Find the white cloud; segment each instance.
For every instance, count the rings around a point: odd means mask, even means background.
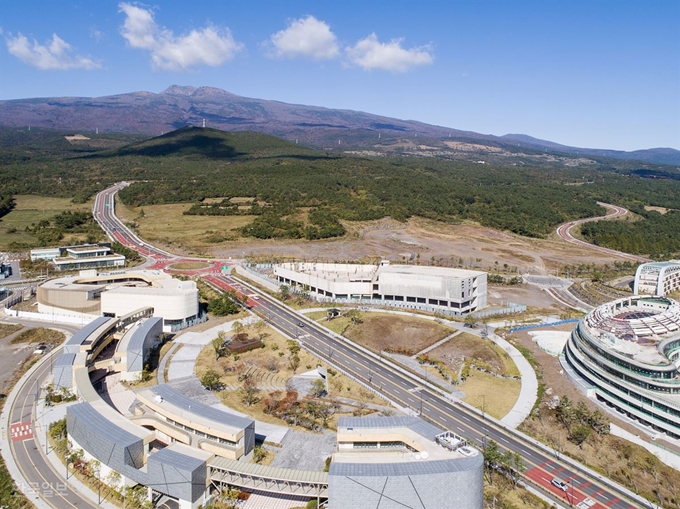
[[[374,33],[359,41],[352,47],[347,47],[346,52],[350,62],[366,70],[385,70],[397,72],[404,72],[414,67],[424,65],[431,65],[434,59],[430,45],[405,50],[401,45],[404,39],[394,39],[387,43],[380,43],[375,33]]]
[[[101,67],[100,64],[89,58],[74,54],[72,46],[55,34],[52,35],[52,39],[47,41],[45,45],[39,44],[35,39],[31,42],[27,38],[20,33],[15,37],[8,36],[6,42],[9,53],[18,58],[27,64],[42,70],[95,69]]]
[[[157,26],[152,11],[127,3],[119,3],[119,9],[127,16],[121,30],[121,34],[132,48],[147,50],[151,53],[152,64],[154,68],[176,71],[183,70],[199,65],[218,66],[231,59],[243,47],[241,43],[236,42],[228,28],[221,29],[211,26],[200,29],[191,30],[188,34],[176,36],[171,30]]]
[[[287,28],[272,35],[270,39],[273,49],[273,56],[284,58],[295,58],[299,57],[319,60],[336,58],[340,53],[335,34],[330,30],[330,26],[326,23],[310,15],[305,18],[301,18],[290,22]]]

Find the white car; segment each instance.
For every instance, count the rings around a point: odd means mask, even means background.
[[[552,484],[558,488],[565,492],[569,489],[566,483],[557,478],[553,478],[551,481]]]

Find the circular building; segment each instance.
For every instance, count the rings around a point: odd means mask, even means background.
[[[680,303],[664,297],[633,296],[607,303],[593,310],[578,323],[565,346],[566,359],[576,372],[589,383],[597,398],[620,411],[654,429],[677,439],[680,435]]]

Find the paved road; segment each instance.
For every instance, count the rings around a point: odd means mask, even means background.
[[[74,509],[95,508],[99,506],[79,494],[72,486],[65,482],[64,477],[67,471],[57,473],[44,455],[44,443],[41,447],[33,437],[37,431],[36,426],[41,423],[35,422],[34,408],[37,400],[41,397],[39,388],[50,373],[52,368],[52,363],[45,361],[19,389],[17,396],[9,410],[9,422],[10,426],[7,438],[11,453],[20,472],[29,485],[24,487],[43,499],[48,505],[56,509]],[[71,326],[60,324],[59,328],[74,332],[78,329]],[[49,353],[54,360],[61,352],[61,348]],[[31,322],[32,325],[45,327],[45,323]],[[44,430],[40,430],[43,443],[44,441]]]
[[[230,276],[209,275],[204,278],[225,290],[233,290],[251,296],[248,303],[259,314],[276,327],[292,337],[298,338],[302,345],[330,363],[337,366],[398,404],[422,415],[425,419],[483,446],[487,440],[495,440],[502,450],[511,450],[521,454],[527,467],[524,478],[552,495],[554,499],[575,505],[586,501],[594,509],[634,509],[638,506],[626,501],[628,495],[617,485],[604,485],[601,477],[570,466],[514,431],[503,428],[483,415],[479,415],[432,389],[415,377],[411,378],[397,369],[386,359],[370,354],[345,340],[338,337],[261,292],[243,284],[240,280]],[[130,232],[115,216],[113,209],[113,195],[123,186],[119,184],[100,193],[95,204],[95,216],[106,231],[120,242],[147,256],[172,258],[170,254],[149,245]],[[549,482],[556,476],[568,483],[570,489],[566,493]],[[618,208],[616,214],[622,216],[624,209]]]
[[[650,259],[611,249],[591,244],[576,238],[571,233],[571,229],[578,225],[588,222],[598,221],[604,219],[610,219],[623,216],[628,213],[628,210],[619,206],[598,202],[598,204],[612,211],[604,216],[583,219],[566,223],[557,228],[556,232],[561,238],[570,243],[585,247],[607,254],[622,257],[633,261],[642,262],[652,261]]]
[[[421,380],[411,378],[393,367],[387,360],[375,355],[368,354],[347,341],[330,333],[325,329],[263,294],[259,294],[253,310],[271,324],[291,337],[296,337],[300,343],[321,358],[347,372],[371,388],[385,395],[391,400],[441,427],[452,431],[483,447],[487,440],[495,440],[502,450],[512,450],[521,454],[527,467],[525,477],[567,504],[572,500],[577,504],[589,498],[595,502],[593,508],[632,509],[636,506],[624,501],[610,489],[583,471],[579,471],[558,460],[552,455],[501,427],[484,416],[471,412],[454,400],[448,398],[424,385]],[[210,276],[211,282],[225,290],[234,289],[238,292],[253,296],[255,292],[233,276]],[[553,486],[550,481],[556,476],[568,482],[570,488],[567,493]]]

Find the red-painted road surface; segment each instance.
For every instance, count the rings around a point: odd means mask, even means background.
[[[31,421],[26,421],[13,424],[10,426],[10,430],[11,438],[13,442],[21,441],[34,438],[33,437],[32,425]]]
[[[622,216],[628,213],[628,209],[614,205],[598,202],[599,206],[600,205],[613,211],[605,216],[583,219],[566,223],[557,228],[556,233],[564,240],[568,242],[595,250],[603,253],[621,257],[638,262],[648,262],[650,259],[591,244],[573,237],[570,231],[573,227],[587,222],[598,221],[604,219],[610,219]]]
[[[565,504],[569,504],[580,509],[635,509],[635,507],[608,493],[603,489],[572,471],[568,472],[560,465],[552,461],[549,461],[525,472],[525,475],[536,483],[560,498],[564,499]],[[552,478],[557,478],[567,484],[567,491],[562,490],[551,483]]]
[[[635,509],[635,507],[615,496],[612,489],[605,490],[594,476],[590,481],[580,475],[576,469],[567,467],[551,460],[544,452],[530,446],[511,434],[487,425],[482,436],[482,425],[473,413],[462,417],[468,423],[458,420],[458,408],[447,400],[441,400],[435,395],[426,393],[425,408],[433,413],[431,417],[446,421],[447,430],[458,425],[463,436],[480,436],[476,439],[481,444],[487,437],[507,443],[503,447],[522,452],[525,463],[530,467],[526,474],[531,480],[563,500],[567,504],[573,499],[574,506],[580,509]],[[121,243],[156,261],[150,268],[169,270],[168,266],[183,262],[199,261],[210,263],[209,267],[188,271],[175,271],[195,275],[202,275],[203,279],[218,288],[226,291],[233,290],[239,298],[248,295],[247,306],[258,306],[270,315],[276,324],[284,328],[297,328],[298,317],[272,302],[265,296],[259,296],[237,280],[228,276],[219,275],[221,264],[229,262],[221,261],[179,258],[146,243],[131,232],[114,216],[112,204],[105,207],[104,202],[113,203],[113,196],[119,185],[98,194],[95,207],[98,219],[110,235]],[[561,226],[557,233],[566,240],[628,258],[639,259],[630,255],[591,245],[573,238],[569,233],[570,227],[589,220],[581,220]],[[321,345],[316,347],[320,352],[333,342],[334,338],[309,327],[305,341],[313,345],[317,334]],[[351,362],[360,363],[350,369],[358,373],[366,368],[361,362],[371,364],[359,356],[353,355]],[[554,476],[569,484],[569,489],[566,493],[550,483]],[[383,369],[381,364],[375,363],[368,369],[373,373],[368,383],[376,379]],[[615,217],[627,213],[626,209],[602,204],[616,211],[605,217]],[[339,352],[346,346],[338,342],[333,348]],[[391,387],[392,381],[385,377],[383,387]],[[405,391],[395,383],[393,391]]]
[[[248,300],[246,302],[246,306],[250,307],[254,307],[260,304],[255,299],[260,297],[248,290],[248,288],[242,285],[230,283],[226,282],[223,277],[212,275],[204,275],[203,279],[218,288],[225,291],[234,291],[237,297],[242,299],[244,295],[248,296]]]

